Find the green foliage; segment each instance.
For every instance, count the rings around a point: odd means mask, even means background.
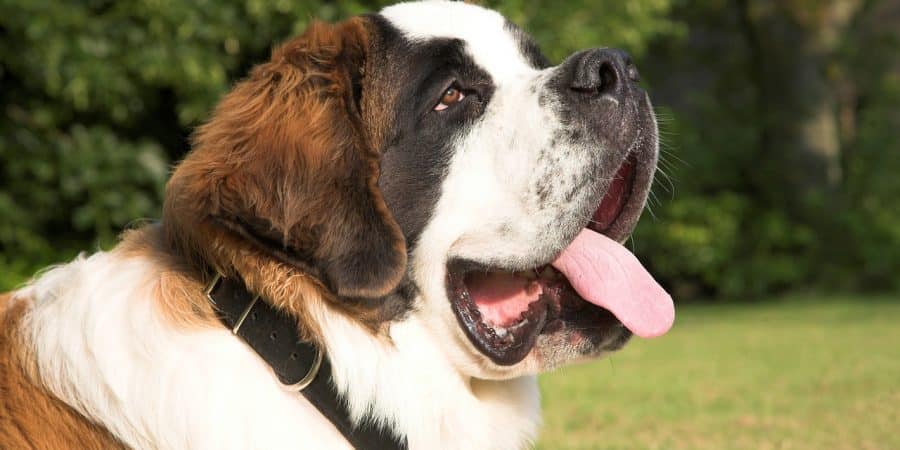
[[[900,103],[900,75],[896,71],[885,73],[873,90],[872,103],[861,112],[859,139],[852,156],[848,161],[847,175],[850,200],[855,212],[844,217],[854,251],[854,267],[858,268],[861,286],[900,285],[900,209],[900,133],[900,114],[897,107]]]
[[[495,0],[485,2],[486,6],[499,10],[508,18],[533,35],[551,61],[559,62],[572,53],[582,49],[601,46],[626,49],[635,57],[641,57],[652,40],[658,38],[668,39],[685,34],[681,23],[673,20],[668,14],[673,4],[673,0],[646,0],[636,1],[588,0],[566,1],[564,7],[560,2],[551,0]]]
[[[691,35],[683,41],[656,41],[642,64],[650,63],[651,91],[672,100],[660,113],[664,148],[662,168],[671,178],[675,194],[665,178],[657,180],[657,202],[651,202],[655,218],[641,222],[635,235],[636,252],[652,267],[652,272],[672,288],[679,299],[706,296],[733,298],[761,295],[775,291],[811,287],[848,290],[900,289],[900,177],[900,139],[896,131],[900,125],[900,76],[900,45],[895,25],[878,23],[880,1],[859,12],[859,19],[844,32],[842,48],[828,55],[827,64],[834,90],[843,90],[848,105],[833,112],[842,125],[842,177],[838,189],[823,188],[796,200],[788,182],[803,168],[781,163],[781,155],[772,155],[773,142],[764,127],[773,118],[760,108],[767,103],[773,110],[781,107],[778,90],[765,99],[753,63],[753,46],[732,3],[685,0],[672,14],[684,22]]]
[[[558,62],[577,49],[598,46],[622,47],[634,55],[658,109],[663,135],[663,176],[655,189],[654,216],[643,220],[633,239],[637,253],[679,297],[756,295],[789,288],[815,286],[866,289],[900,287],[900,254],[900,160],[898,140],[900,88],[897,33],[872,17],[887,17],[878,9],[887,2],[867,2],[822,68],[836,86],[852,86],[858,97],[850,133],[842,133],[842,177],[840,190],[791,206],[780,182],[789,171],[776,165],[766,137],[773,119],[764,107],[777,107],[777,94],[765,104],[746,21],[741,21],[741,3],[704,0],[581,0],[574,2],[493,0],[485,1],[533,34],[552,61]],[[179,2],[168,0],[72,0],[0,0],[0,118],[0,290],[12,287],[43,266],[113,242],[117,233],[133,221],[159,216],[164,183],[171,166],[187,151],[189,131],[206,117],[219,97],[254,64],[264,60],[273,45],[302,31],[313,18],[329,21],[380,8],[387,1],[241,0]]]

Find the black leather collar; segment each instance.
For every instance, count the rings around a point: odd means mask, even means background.
[[[404,438],[400,440],[368,421],[354,428],[344,401],[340,399],[331,381],[331,368],[328,360],[315,345],[300,339],[296,321],[249,292],[241,280],[216,276],[209,284],[206,291],[208,298],[215,306],[223,323],[248,345],[270,366],[285,389],[298,391],[332,422],[347,440],[358,450],[405,450],[407,446]]]

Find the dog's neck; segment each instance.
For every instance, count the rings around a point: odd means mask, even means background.
[[[346,444],[341,435],[302,396],[284,391],[262,360],[217,322],[173,320],[179,313],[189,315],[204,286],[183,275],[181,264],[148,250],[122,248],[78,260],[45,273],[18,294],[34,302],[23,331],[37,361],[41,380],[51,392],[93,421],[102,424],[129,446],[140,448],[338,448]],[[329,308],[324,302],[314,302],[308,315],[320,325],[320,336],[331,359],[334,383],[347,402],[353,419],[366,416],[406,435],[410,448],[520,448],[535,436],[539,419],[539,405],[536,381],[531,377],[498,382],[473,380],[459,372],[422,318],[415,311],[389,326],[386,337]]]
[[[324,293],[322,285],[277,261],[255,254],[230,252],[219,257],[231,266],[229,272],[247,281],[249,288],[283,310],[293,315],[313,332],[304,336],[322,345],[332,365],[332,377],[339,394],[346,399],[352,421],[373,420],[406,436],[410,448],[450,448],[447,443],[460,443],[460,448],[521,448],[535,438],[540,419],[539,394],[534,377],[505,381],[480,380],[462,373],[440,343],[444,338],[434,335],[415,308],[407,313],[391,312],[398,320],[386,321],[376,317],[369,311],[335,308],[335,300]],[[406,289],[405,295],[418,295],[414,289]],[[235,242],[221,248],[234,248]],[[458,430],[467,430],[462,437]],[[295,304],[301,298],[302,305]]]
[[[391,315],[397,320],[385,320],[376,316],[370,309],[336,307],[345,305],[324,292],[322,285],[277,261],[258,255],[248,258],[247,252],[224,254],[234,273],[248,281],[248,287],[283,310],[293,314],[314,333],[307,336],[323,346],[332,366],[332,376],[338,392],[347,400],[352,421],[375,420],[389,429],[398,430],[407,437],[409,448],[447,448],[460,442],[459,448],[521,448],[534,439],[540,419],[539,396],[535,379],[530,377],[504,381],[492,381],[473,378],[461,372],[441,344],[443,337],[435,336],[414,307],[408,313],[392,307]],[[421,299],[414,299],[413,304],[422,304]],[[458,430],[467,430],[462,437]]]
[[[328,352],[333,361],[333,377],[338,390],[348,399],[352,416],[359,418],[367,414],[406,434],[410,448],[489,448],[520,449],[535,437],[540,418],[537,385],[534,376],[501,381],[480,380],[459,372],[429,326],[414,312],[406,320],[392,324],[390,328],[390,342],[376,338],[345,318],[332,315],[323,327]]]

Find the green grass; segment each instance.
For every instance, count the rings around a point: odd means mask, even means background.
[[[545,422],[538,449],[900,449],[900,298],[873,299],[837,298],[796,298],[755,304],[693,305],[679,308],[675,326],[667,336],[652,340],[634,339],[625,349],[610,358],[564,369],[541,377]]]

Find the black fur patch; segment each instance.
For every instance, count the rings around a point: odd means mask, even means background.
[[[457,146],[457,139],[463,136],[481,116],[495,89],[492,78],[472,60],[465,51],[465,42],[453,39],[434,39],[427,41],[410,41],[381,16],[371,16],[373,22],[377,25],[381,47],[376,56],[387,72],[383,79],[392,84],[386,88],[397,93],[389,106],[393,112],[391,128],[386,131],[385,145],[382,151],[380,186],[384,199],[404,233],[409,251],[413,250],[420,235],[430,220],[441,194],[441,188]],[[467,95],[463,101],[443,111],[433,111],[444,91],[454,83]]]

